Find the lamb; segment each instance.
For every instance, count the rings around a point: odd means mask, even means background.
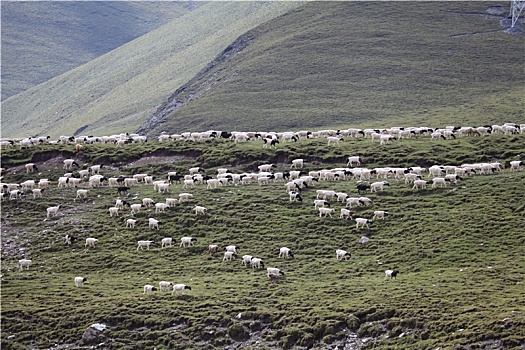
[[[392,279],[392,278],[396,279],[397,274],[399,274],[399,271],[397,270],[386,270],[385,273],[385,280],[388,279]]]
[[[369,222],[371,222],[371,220],[363,218],[357,218],[355,219],[356,223],[356,229],[359,229],[359,227],[365,227],[369,228]]]
[[[161,248],[167,247],[171,247],[172,245],[172,240],[174,239],[170,238],[163,238],[161,241]]]
[[[184,295],[184,290],[190,290],[192,289],[191,286],[190,286],[183,284],[175,284],[174,286],[173,284],[172,294],[172,296],[174,292],[177,296],[179,291],[181,292],[181,295]]]
[[[179,202],[187,201],[188,200],[193,197],[193,195],[189,193],[183,193],[179,194]]]
[[[20,270],[23,270],[25,266],[27,271],[29,268],[32,264],[32,260],[28,259],[22,259],[18,261],[19,266]]]
[[[227,260],[231,260],[236,258],[234,257],[237,256],[237,253],[232,251],[226,251],[224,254],[223,261]]]
[[[139,243],[138,244],[137,249],[138,251],[140,247],[141,250],[145,250],[142,248],[146,247],[148,251],[151,244],[152,243],[154,243],[154,241],[145,240],[141,240],[137,242]]]
[[[372,220],[379,219],[384,220],[386,215],[389,215],[389,212],[385,211],[374,211],[374,215],[372,219]]]
[[[328,208],[320,207],[319,209],[318,207],[319,213],[319,217],[325,217],[330,216],[332,219],[332,213],[336,212],[334,208]]]
[[[330,205],[328,201],[321,199],[318,199],[314,200],[314,208],[316,209],[318,208],[327,206],[330,207]]]
[[[193,209],[195,212],[195,214],[200,215],[198,214],[204,215],[206,214],[207,208],[201,206],[197,206],[197,204]]]
[[[82,287],[83,287],[85,281],[86,283],[87,279],[88,278],[80,277],[75,277],[74,281],[75,287],[79,288]]]
[[[208,248],[208,253],[211,254],[215,253],[221,250],[221,247],[217,245],[209,245]]]
[[[61,206],[62,205],[58,205],[58,206],[49,207],[46,209],[47,213],[47,218],[54,217],[58,212]]]
[[[90,246],[94,247],[98,241],[98,239],[94,238],[86,238],[85,245],[86,247]]]
[[[40,179],[37,185],[40,188],[45,189],[43,188],[48,188],[51,182],[49,181],[51,180],[45,179]]]
[[[181,242],[180,246],[182,247],[185,247],[194,246],[194,243],[197,242],[197,238],[189,237],[183,237],[181,238]]]
[[[283,248],[280,248],[279,258],[286,258],[284,259],[290,258],[288,257],[294,258],[293,252],[292,252],[290,248],[285,247],[281,247]]]
[[[341,208],[340,218],[348,219],[352,219],[352,215],[356,213],[356,211],[349,210],[344,208]]]
[[[159,224],[163,223],[162,222],[153,218],[148,218],[149,228],[154,229],[160,230],[159,229]]]
[[[355,162],[356,167],[357,166],[360,166],[363,160],[362,157],[358,156],[349,156],[348,159],[347,166],[353,166]]]
[[[126,228],[135,228],[135,227],[137,220],[131,219],[127,219],[126,222]]]
[[[157,290],[157,288],[152,285],[147,284],[147,285],[144,286],[144,290],[143,294],[148,294],[148,295],[153,293],[153,292]]]
[[[159,284],[159,291],[168,291],[172,290],[173,286],[173,282],[165,281],[160,281]]]
[[[346,261],[347,259],[347,254],[350,255],[352,255],[345,250],[339,249],[337,250],[336,251],[336,260],[342,260],[344,258]]]
[[[264,263],[262,259],[260,258],[252,258],[250,262],[250,266],[255,269],[259,269],[264,268]]]
[[[344,141],[344,139],[342,138],[337,137],[333,136],[329,136],[331,137],[327,137],[328,142],[327,145],[330,146],[331,144],[335,144],[339,146],[340,146],[340,141]]]

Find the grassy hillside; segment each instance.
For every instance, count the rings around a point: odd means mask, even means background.
[[[48,135],[54,136],[69,135],[81,130],[89,134],[105,134],[124,131],[132,131],[145,121],[170,94],[193,77],[239,36],[258,25],[302,4],[298,2],[215,2],[204,4],[194,11],[90,62],[2,102],[2,134],[11,136]]]
[[[21,92],[92,60],[190,11],[189,2],[135,1],[77,1],[39,2],[5,1],[1,3],[2,59],[2,100]]]
[[[337,125],[343,127],[371,125],[380,121],[386,125],[422,125],[432,121],[437,124],[479,124],[481,120],[496,122],[508,118],[525,121],[525,77],[522,71],[525,63],[523,37],[505,34],[497,17],[486,16],[486,10],[496,2],[312,2],[282,17],[277,18],[249,32],[238,43],[242,51],[221,58],[206,71],[174,94],[141,130],[155,135],[164,130],[171,132],[184,130],[233,129],[276,130],[320,128]]]
[[[388,179],[390,186],[383,192],[366,194],[375,204],[357,208],[356,217],[371,218],[375,210],[387,210],[392,214],[384,221],[374,220],[368,229],[355,229],[355,222],[338,218],[341,202],[331,201],[336,213],[333,218],[320,218],[313,205],[317,189],[337,190],[357,197],[356,180],[318,182],[302,191],[303,202],[290,202],[283,182],[230,186],[207,190],[204,184],[188,190],[175,183],[168,194],[154,193],[152,185],[133,186],[128,200],[135,203],[148,196],[159,203],[182,192],[191,192],[194,198],[158,215],[149,207],[133,217],[127,207],[119,217],[109,217],[108,210],[118,196],[114,188],[92,188],[86,201],[75,199],[76,188],[56,188],[56,179],[63,174],[62,159],[75,158],[83,168],[100,163],[105,177],[146,173],[163,179],[169,170],[187,174],[190,166],[202,166],[209,175],[215,176],[217,167],[229,167],[233,173],[252,172],[262,163],[276,163],[275,171],[287,171],[293,158],[305,158],[305,171],[346,167],[346,156],[360,154],[365,160],[363,167],[453,165],[466,163],[525,160],[524,134],[460,138],[448,141],[423,138],[403,140],[382,146],[367,139],[347,139],[338,147],[327,147],[325,139],[312,139],[279,145],[276,150],[262,149],[262,140],[240,144],[225,139],[199,143],[148,143],[117,148],[112,145],[90,145],[83,153],[75,154],[72,145],[44,145],[27,150],[7,150],[2,153],[5,183],[19,183],[27,179],[49,178],[54,182],[43,198],[2,201],[2,348],[14,349],[89,346],[81,340],[86,327],[99,321],[109,327],[97,341],[106,349],[197,349],[250,348],[254,349],[350,347],[354,348],[409,349],[435,348],[452,349],[511,349],[525,346],[525,307],[523,296],[524,197],[525,171],[465,177],[459,184],[436,189],[414,190],[402,180]],[[222,262],[222,252],[212,256],[206,253],[208,244],[237,245],[240,255],[248,254],[263,258],[267,267],[278,267],[287,274],[282,281],[269,281],[266,272],[243,267],[239,260]],[[185,296],[172,296],[167,292],[146,296],[141,289],[146,283],[157,285],[162,279],[192,286]],[[18,271],[15,262],[24,257],[34,260],[29,271]],[[293,249],[295,259],[278,259],[278,251],[283,245]],[[156,240],[150,251],[137,251],[136,240]],[[182,236],[197,237],[197,243],[191,248],[178,247]],[[396,280],[384,281],[384,271],[390,267],[402,271]],[[45,208],[61,204],[58,216],[45,220]],[[158,231],[147,228],[147,217],[155,217],[163,221]],[[40,173],[26,174],[22,165],[30,161],[36,162]],[[347,249],[351,254],[348,260],[335,261],[335,249]],[[164,237],[174,237],[175,247],[161,249],[158,242]],[[208,208],[207,216],[195,216],[191,209],[197,204]],[[63,245],[64,234],[73,234],[80,239],[72,246]],[[101,240],[95,248],[85,249],[84,240],[91,236]],[[132,217],[140,221],[136,229],[125,229],[124,220]],[[74,276],[88,277],[84,288],[74,288]],[[358,245],[361,235],[371,238],[367,245]]]

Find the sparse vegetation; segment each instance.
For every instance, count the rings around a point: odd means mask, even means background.
[[[303,191],[304,202],[290,203],[283,184],[226,186],[211,190],[196,186],[193,199],[157,216],[150,208],[134,216],[141,223],[135,230],[125,229],[124,219],[131,217],[127,208],[118,218],[108,216],[107,207],[115,205],[116,189],[107,187],[90,189],[88,201],[75,200],[75,188],[59,189],[54,186],[40,199],[6,200],[2,202],[2,348],[14,349],[88,346],[81,338],[88,325],[101,321],[109,327],[98,341],[107,349],[213,349],[230,345],[258,349],[320,349],[344,343],[369,348],[393,349],[450,348],[517,348],[524,345],[525,308],[523,296],[524,195],[525,171],[468,177],[455,187],[414,191],[402,181],[389,180],[392,184],[385,191],[367,195],[374,200],[374,207],[358,208],[358,216],[371,217],[374,210],[385,209],[394,214],[386,220],[372,222],[370,229],[356,230],[353,221],[319,218],[312,205],[316,189],[332,189],[356,195],[355,180],[324,182]],[[307,159],[305,170],[346,166],[345,156],[358,153],[364,157],[366,167],[447,164],[524,159],[525,147],[523,136],[492,135],[431,142],[427,139],[410,139],[382,146],[363,139],[348,139],[339,147],[327,147],[324,140],[312,139],[282,145],[276,150],[263,149],[261,141],[235,144],[224,139],[197,144],[189,142],[162,144],[154,142],[117,148],[112,145],[89,145],[84,153],[75,157],[72,146],[38,146],[26,151],[8,150],[2,152],[2,165],[8,169],[3,182],[21,182],[37,175],[24,173],[23,163],[31,161],[38,164],[40,176],[55,180],[63,174],[62,159],[74,157],[85,166],[102,163],[104,175],[147,173],[162,179],[169,170],[185,173],[190,166],[200,166],[213,176],[217,167],[228,166],[236,172],[255,171],[260,163],[277,163],[277,170],[289,169],[290,160],[297,157]],[[223,263],[221,254],[207,255],[207,246],[214,243],[239,245],[241,254],[247,253],[263,258],[267,266],[281,268],[287,277],[279,281],[269,281],[264,271],[244,268],[239,260]],[[180,297],[158,292],[148,297],[141,292],[144,284],[157,284],[161,279],[191,285],[193,289]],[[170,194],[154,193],[152,186],[133,186],[131,193],[161,201],[182,192],[181,185],[173,185]],[[197,245],[181,249],[176,242],[183,236],[198,237]],[[277,258],[280,246],[292,247],[296,258],[286,260]],[[34,261],[29,271],[19,272],[15,263],[24,256]],[[45,221],[45,207],[61,204],[60,215]],[[156,240],[150,251],[136,251],[137,239]],[[352,254],[348,261],[335,260],[335,249],[345,248]],[[159,231],[147,228],[147,217],[156,217],[163,221]],[[194,204],[205,205],[209,211],[207,216],[195,216],[191,209]],[[396,280],[384,280],[384,271],[390,267],[401,271]],[[164,237],[174,237],[175,247],[161,249],[159,241]],[[80,238],[72,247],[62,244],[66,232]],[[100,240],[95,248],[85,249],[83,239],[94,236]],[[80,275],[88,278],[83,288],[74,288],[73,278]],[[357,242],[362,235],[370,237],[370,243],[361,247]]]

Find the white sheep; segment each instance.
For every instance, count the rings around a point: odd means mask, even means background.
[[[151,294],[158,289],[155,286],[147,284],[148,285],[144,285],[143,292],[143,294]]]
[[[352,215],[355,214],[355,211],[349,210],[350,209],[341,208],[340,218],[348,219],[352,219]]]
[[[197,242],[197,238],[189,237],[183,237],[181,238],[181,242],[180,246],[182,247],[185,247],[194,246],[194,243]]]
[[[384,181],[379,181],[381,182],[374,182],[371,184],[370,185],[370,191],[373,192],[383,191],[384,190],[384,186],[390,186],[388,182]]]
[[[184,295],[184,290],[188,289],[189,290],[193,289],[189,286],[184,284],[174,284],[173,287],[172,292],[171,294],[175,293],[177,296],[179,291],[181,292],[181,295]]]
[[[118,216],[119,210],[119,208],[117,207],[111,207],[107,210],[109,210],[109,216]]]
[[[29,268],[32,264],[32,260],[28,259],[20,259],[18,262],[20,270],[23,270],[25,266],[27,271]]]
[[[232,251],[226,251],[224,254],[223,261],[228,260],[230,260],[235,259],[235,255],[236,257],[237,255],[238,254]]]
[[[425,189],[427,184],[427,181],[423,180],[414,180],[412,189]]]
[[[142,201],[142,203],[144,207],[148,207],[156,204],[156,203],[153,199],[149,198],[143,198]]]
[[[255,269],[259,269],[264,268],[264,263],[262,259],[260,258],[254,258],[256,257],[252,258],[250,262],[250,266]]]
[[[86,238],[85,246],[88,247],[88,246],[92,246],[94,247],[98,241],[98,239],[94,238]]]
[[[153,218],[149,218],[148,220],[149,228],[154,229],[160,230],[159,229],[159,224],[162,222]]]
[[[344,139],[342,138],[337,137],[333,136],[329,136],[331,137],[327,137],[328,142],[327,145],[330,146],[331,144],[335,144],[339,146],[340,146],[340,141],[344,141]]]
[[[336,212],[334,208],[330,208],[320,207],[319,209],[318,207],[319,213],[319,217],[325,217],[330,216],[332,219],[332,213]]]
[[[264,164],[259,166],[258,167],[259,171],[262,172],[267,172],[271,170],[271,168],[275,165],[273,164]]]
[[[173,286],[173,282],[165,281],[160,281],[159,284],[159,291],[168,291],[172,290]]]
[[[75,165],[79,166],[79,164],[73,159],[66,159],[62,162],[64,163],[63,169],[72,169],[72,166]]]
[[[242,258],[242,265],[248,266],[248,264],[250,264],[253,257],[254,256],[248,255],[243,255]]]
[[[40,198],[42,198],[42,191],[44,191],[44,189],[38,188],[34,188],[36,189],[32,189],[33,197],[33,199]]]
[[[347,255],[351,255],[345,250],[339,249],[337,250],[336,251],[336,260],[342,260],[344,258],[346,261],[348,257]]]
[[[155,206],[155,213],[164,213],[166,208],[167,209],[171,207],[170,206],[164,203],[156,203]]]
[[[143,204],[139,203],[135,203],[137,204],[131,204],[130,207],[131,210],[131,214],[135,214],[140,212],[140,211],[143,206]]]
[[[225,249],[226,251],[230,251],[236,253],[237,253],[237,251],[238,247],[233,245],[228,245],[230,246],[226,246]]]
[[[88,194],[89,190],[85,189],[79,189],[76,191],[76,195],[75,199],[79,198],[80,199],[86,199]]]
[[[385,280],[388,279],[392,279],[392,278],[396,279],[396,277],[399,272],[400,271],[394,270],[385,270]]]
[[[141,250],[145,250],[142,248],[146,247],[148,251],[149,249],[151,244],[155,242],[153,241],[145,240],[141,240],[137,242],[139,243],[138,244],[137,249],[138,251],[140,247]]]
[[[169,188],[172,185],[169,183],[158,183],[157,186],[158,192],[161,193],[170,193]]]
[[[285,273],[279,269],[278,268],[274,268],[268,267],[267,270],[267,274],[269,278],[274,279],[275,279],[275,277],[271,277],[271,275],[277,276],[278,279],[280,275],[285,276]]]
[[[360,166],[362,162],[362,158],[359,156],[349,156],[348,159],[347,166],[353,166],[355,162],[356,167],[357,166]]]
[[[380,210],[382,211],[374,211],[374,215],[372,219],[373,220],[379,219],[384,220],[386,215],[390,214],[389,213],[389,212]]]
[[[207,208],[200,206],[196,205],[193,209],[195,212],[195,214],[200,215],[198,214],[204,215],[206,214]]]
[[[369,228],[369,222],[372,222],[368,219],[364,218],[355,218],[356,224],[356,229],[359,229],[361,227],[365,227]]]
[[[522,164],[523,166],[523,161],[515,160],[517,161],[511,161],[509,162],[510,166],[510,171],[520,171],[521,169]]]
[[[315,209],[327,206],[330,206],[329,202],[323,199],[317,199],[312,203],[314,203],[314,207]]]
[[[178,200],[174,198],[166,198],[165,201],[166,204],[171,207],[172,206],[176,205],[178,202]]]
[[[26,171],[26,173],[31,173],[35,170],[39,171],[38,170],[38,169],[34,163],[28,163],[25,165]]]
[[[294,258],[293,252],[292,252],[290,248],[284,247],[282,247],[281,249],[280,247],[279,258],[286,258],[284,259],[290,258],[288,257]]]
[[[208,252],[209,254],[213,254],[221,250],[221,247],[219,245],[213,244],[208,246]]]
[[[292,163],[290,168],[303,168],[304,162],[304,160],[302,159],[296,159],[292,160]]]
[[[188,200],[193,197],[193,195],[189,193],[183,193],[179,194],[179,202],[187,201]]]
[[[86,283],[87,279],[88,278],[80,277],[75,277],[74,280],[75,287],[79,287],[77,288],[83,287],[85,281]]]
[[[172,245],[172,243],[173,239],[171,238],[163,238],[161,241],[161,248],[167,247],[171,247]]]
[[[137,220],[131,219],[127,219],[126,222],[126,228],[135,228],[135,226],[137,222]]]
[[[49,207],[46,209],[47,213],[47,218],[54,217],[58,212],[60,208],[60,205],[57,206]]]

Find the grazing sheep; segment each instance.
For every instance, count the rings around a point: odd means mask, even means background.
[[[161,248],[167,247],[171,247],[172,245],[172,243],[173,239],[171,238],[163,238],[161,241]]]
[[[223,261],[227,260],[231,260],[236,258],[234,257],[237,256],[237,253],[232,251],[226,251],[224,254]]]
[[[285,274],[285,273],[279,269],[278,268],[274,268],[268,267],[267,270],[267,274],[270,279],[274,279],[276,278],[269,275],[274,275],[278,278],[279,278],[281,274],[284,278]]]
[[[184,284],[176,284],[174,285],[173,286],[172,292],[171,294],[175,293],[177,296],[179,291],[180,293],[181,291],[181,295],[184,295],[184,290],[188,289],[189,290],[193,289],[190,287],[192,286],[188,286]]]
[[[83,287],[85,281],[86,283],[87,279],[88,278],[80,277],[75,277],[74,281],[75,287],[79,288],[82,287]]]
[[[87,247],[88,246],[92,246],[94,247],[98,241],[98,239],[94,238],[86,238],[85,246]]]
[[[185,247],[194,246],[194,243],[197,242],[197,238],[189,237],[183,237],[181,238],[181,242],[180,246],[182,247]]]
[[[71,245],[77,238],[74,236],[72,236],[68,234],[66,234],[64,238],[64,244],[69,245]]]
[[[157,288],[155,286],[147,284],[148,285],[145,285],[143,290],[144,290],[143,294],[148,294],[148,295],[153,293],[153,292],[157,290]]]
[[[149,198],[143,198],[142,201],[142,203],[144,207],[148,207],[154,205],[156,205],[156,203],[153,199]]]
[[[370,188],[370,186],[369,184],[359,183],[359,185],[358,183],[356,187],[357,189],[357,193],[362,193],[366,192],[366,190]]]
[[[284,247],[282,247],[281,249],[280,247],[279,258],[286,258],[284,259],[290,258],[288,257],[294,258],[293,252],[292,252],[290,248]]]
[[[33,197],[33,199],[40,198],[42,198],[42,192],[45,190],[40,188],[34,188],[36,189],[32,189]]]
[[[166,208],[167,209],[171,207],[170,206],[164,203],[156,203],[155,206],[155,213],[164,213]]]
[[[135,203],[137,204],[131,204],[130,207],[131,210],[131,214],[135,214],[140,212],[140,211],[143,206],[143,204],[139,203]]]
[[[328,201],[321,199],[318,199],[314,200],[314,208],[316,209],[318,208],[327,206],[330,207],[330,203]]]
[[[414,180],[412,189],[425,189],[427,184],[427,181],[423,180]]]
[[[297,201],[302,201],[303,199],[300,194],[299,192],[294,191],[290,191],[289,194],[289,198],[290,202]]]
[[[448,179],[443,177],[434,177],[432,180],[432,188],[441,187],[446,187],[446,182],[451,180]]]
[[[363,218],[357,218],[355,219],[356,223],[356,229],[359,229],[359,227],[365,227],[369,228],[369,222],[371,222],[371,220]]]
[[[109,210],[110,216],[111,217],[120,215],[119,214],[119,207],[111,207],[107,210]]]
[[[71,159],[66,159],[62,162],[64,163],[63,169],[72,169],[73,164],[74,165],[79,166],[79,165],[75,160]]]
[[[384,190],[384,186],[390,186],[390,184],[389,183],[385,181],[380,181],[382,182],[373,182],[370,186],[370,192],[375,192],[382,191]]]
[[[145,240],[141,240],[137,242],[139,243],[138,244],[137,249],[138,251],[140,247],[141,250],[145,250],[142,248],[146,247],[148,251],[152,242],[153,243],[155,242],[153,241]]]
[[[385,211],[374,211],[374,215],[372,219],[372,220],[379,219],[384,220],[385,218],[385,216],[389,215],[389,212]]]
[[[135,228],[135,227],[137,220],[131,219],[127,219],[126,222],[126,228]]]
[[[349,210],[344,208],[341,208],[340,218],[348,219],[352,219],[352,215],[356,213],[356,211]]]
[[[218,245],[209,245],[208,248],[208,252],[209,254],[213,254],[220,251],[221,249],[222,248]]]
[[[159,224],[163,223],[162,222],[153,218],[148,218],[149,228],[154,229],[160,230],[159,229]]]
[[[228,246],[226,246],[225,249],[227,251],[229,251],[237,253],[237,249],[240,249],[236,246],[232,245]]]
[[[342,138],[331,136],[329,137],[327,137],[328,142],[327,145],[330,146],[331,144],[335,144],[339,146],[340,146],[340,141],[344,141],[344,139]]]
[[[363,160],[362,157],[358,156],[349,156],[348,159],[347,166],[353,166],[355,162],[355,164],[356,166],[360,166]]]
[[[260,258],[254,258],[256,257],[252,258],[250,262],[250,266],[255,269],[259,269],[264,268],[264,263],[262,259]]]
[[[338,260],[342,260],[344,258],[346,261],[347,259],[347,254],[350,255],[347,251],[341,249],[337,249],[339,250],[336,250],[336,259]]]
[[[78,189],[76,193],[76,197],[75,199],[79,198],[80,199],[86,199],[88,194],[89,190],[85,189]]]
[[[193,195],[189,193],[183,193],[179,194],[179,202],[187,201],[188,200],[193,197]]]
[[[198,214],[204,215],[206,214],[207,208],[201,206],[197,206],[197,204],[193,209],[195,212],[195,214],[200,215]]]
[[[332,219],[332,213],[336,212],[334,208],[328,208],[320,207],[319,209],[318,207],[319,213],[319,217],[325,217],[330,216]]]
[[[385,273],[385,280],[388,279],[392,279],[392,278],[396,279],[397,274],[399,274],[399,271],[397,270],[386,270]]]
[[[26,173],[31,173],[35,170],[38,171],[38,167],[33,163],[28,163],[25,165],[26,171]]]
[[[173,289],[173,282],[165,281],[160,281],[159,284],[159,291],[169,291]]]
[[[292,160],[292,163],[290,168],[303,168],[304,162],[304,160],[302,159],[296,159]]]
[[[18,261],[19,267],[22,271],[25,266],[27,271],[32,264],[32,260],[28,259],[22,259]]]
[[[242,258],[242,265],[244,265],[248,267],[248,264],[250,264],[253,257],[254,256],[248,255],[243,255]]]
[[[509,166],[510,164],[510,171],[519,171],[521,170],[521,166],[524,164],[523,161],[516,160],[518,161],[510,161]]]
[[[119,186],[117,189],[117,194],[120,195],[125,195],[128,193],[126,192],[130,190],[130,187],[126,186]]]
[[[46,209],[47,213],[47,218],[54,217],[58,212],[60,208],[60,205],[57,206],[49,207]]]

